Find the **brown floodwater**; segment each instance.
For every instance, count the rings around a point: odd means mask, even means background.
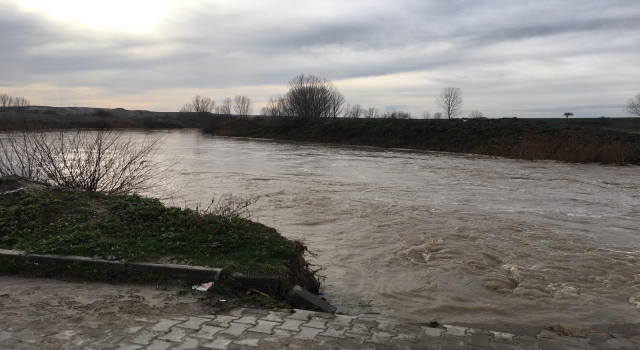
[[[640,168],[487,158],[476,156],[226,138],[205,136],[193,131],[170,132],[161,150],[162,157],[179,157],[181,161],[155,195],[174,205],[192,207],[210,202],[212,197],[229,194],[261,196],[253,208],[253,219],[276,228],[286,237],[303,240],[317,257],[311,260],[322,268],[326,298],[346,312],[376,312],[418,322],[436,320],[442,322],[539,324],[564,322],[580,324],[639,322],[640,313]]]

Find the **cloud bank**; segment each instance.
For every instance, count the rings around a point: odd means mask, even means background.
[[[91,2],[22,0],[0,0],[0,44],[1,48],[0,92],[28,97],[34,104],[112,106],[170,111],[176,110],[196,93],[208,95],[217,100],[237,94],[246,94],[259,104],[272,95],[286,92],[286,83],[298,73],[313,74],[332,80],[350,102],[369,107],[399,106],[418,116],[423,111],[436,112],[435,99],[443,87],[454,86],[462,88],[465,110],[478,109],[493,117],[558,117],[558,112],[570,107],[577,117],[624,116],[623,104],[640,90],[640,45],[640,4],[634,0],[539,1],[527,3],[497,0],[417,1],[304,1],[268,0],[257,2],[183,0],[179,6],[172,1],[118,0],[108,7],[92,7]]]

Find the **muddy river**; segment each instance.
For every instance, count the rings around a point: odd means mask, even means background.
[[[303,240],[317,257],[311,261],[323,268],[325,294],[328,300],[345,311],[390,314],[408,321],[539,324],[565,322],[582,324],[639,322],[640,315],[640,168],[485,158],[474,156],[224,138],[204,136],[194,131],[179,131],[168,134],[161,151],[162,157],[178,157],[182,160],[155,195],[174,205],[185,206],[209,203],[212,197],[229,194],[261,196],[253,208],[253,219],[276,228],[287,237]]]

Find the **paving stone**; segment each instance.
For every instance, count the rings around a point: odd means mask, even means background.
[[[378,344],[387,344],[390,340],[393,335],[394,337],[394,334],[384,332],[380,332],[372,331],[372,335],[370,340],[368,341]]]
[[[190,350],[197,349],[200,342],[196,339],[187,337],[181,345],[177,347],[173,348],[173,350]]]
[[[445,330],[446,328],[446,333],[443,333],[446,335],[460,337],[464,337],[466,336],[466,332],[468,328],[450,325],[444,325]]]
[[[594,349],[592,345],[588,343],[589,340],[584,338],[568,337],[562,337],[558,340],[561,341],[565,348],[568,349]]]
[[[250,327],[250,325],[234,323],[231,323],[231,326],[227,329],[221,332],[232,335],[237,336],[241,335],[244,331]]]
[[[200,326],[206,322],[210,321],[210,319],[206,318],[194,317],[190,317],[186,322],[179,324],[176,325],[176,327],[184,328],[188,329],[197,330],[201,327]]]
[[[243,316],[243,312],[248,309],[244,308],[236,308],[238,309],[231,310],[229,313],[230,316],[238,317],[239,318]]]
[[[203,325],[198,332],[198,333],[192,335],[193,337],[211,340],[213,340],[214,336],[219,332],[220,332],[226,329],[225,328]]]
[[[130,334],[134,334],[136,333],[144,327],[140,326],[138,327],[129,327],[125,332]]]
[[[299,331],[299,326],[306,322],[305,321],[293,319],[287,319],[283,324],[278,327],[278,328],[288,330],[295,331]]]
[[[175,320],[161,319],[159,323],[158,323],[154,326],[150,328],[152,331],[161,332],[167,332],[171,329],[170,328],[177,324],[181,323],[181,321],[177,320]]]
[[[416,339],[416,334],[398,333],[396,336],[391,338],[392,341],[399,341],[414,342]]]
[[[170,319],[174,320],[183,321],[183,322],[188,320],[190,318],[186,317],[174,317]]]
[[[552,339],[544,338],[540,340],[540,341],[543,346],[543,349],[548,350],[566,350],[561,342],[557,341],[557,339]]]
[[[492,333],[494,337],[494,341],[498,342],[507,343],[512,342],[514,339],[515,335],[510,333],[498,332],[491,331],[490,333]],[[536,342],[535,338],[533,338]]]
[[[0,343],[8,339],[12,336],[13,332],[5,331],[0,331]]]
[[[470,339],[467,343],[467,345],[470,345],[482,347],[489,347],[490,345],[491,336],[483,334],[473,333],[470,335]]]
[[[351,339],[355,341],[360,344],[362,344],[372,336],[368,333],[364,334],[365,333],[353,333],[349,331],[344,332],[344,337],[347,339]]]
[[[587,335],[590,344],[601,344],[606,342],[609,338],[609,336],[601,334],[591,333]]]
[[[71,330],[67,330],[62,332],[61,332],[53,336],[52,337],[56,339],[63,340],[69,340],[74,337],[77,333],[76,331]]]
[[[154,340],[152,344],[145,349],[148,350],[165,350],[169,348],[172,344],[172,343],[164,341],[158,340]]]
[[[267,316],[266,316],[260,319],[274,322],[278,322],[280,323],[284,322],[284,313],[280,312],[276,312],[270,311]]]
[[[142,331],[138,336],[131,340],[132,343],[143,345],[149,345],[153,339],[157,336],[157,334],[146,331]]]
[[[326,330],[320,335],[335,338],[344,338],[344,336],[343,335],[346,329],[344,327],[332,324],[328,324]]]
[[[357,317],[352,316],[340,315],[336,315],[334,319],[330,321],[330,324],[333,324],[342,326],[346,327],[350,327],[353,320],[357,318]]]
[[[537,336],[538,339],[558,339],[559,337],[560,336],[556,333],[545,329],[538,333]]]
[[[264,339],[265,341],[274,342],[278,342],[279,340],[280,339],[289,338],[295,335],[297,333],[295,332],[286,330],[278,329],[277,328],[273,330],[273,332],[272,336]]]
[[[274,327],[280,324],[281,323],[269,321],[258,320],[258,325],[252,328],[248,329],[248,331],[257,332],[259,333],[270,334],[272,333]]]
[[[422,327],[423,332],[429,336],[432,337],[440,337],[441,335],[445,330],[446,329],[427,327]]]
[[[232,341],[233,340],[223,338],[219,338],[214,341],[210,343],[203,345],[205,347],[220,350],[225,350]]]
[[[173,328],[171,332],[157,338],[160,340],[164,340],[172,342],[181,342],[184,337],[186,334],[184,330],[179,328]]]
[[[124,340],[124,336],[120,335],[110,334],[105,335],[107,336],[104,335],[97,340],[92,343],[90,348],[95,349],[112,349],[114,345],[114,344],[118,344],[122,342]],[[142,345],[146,345],[148,344],[144,344]]]
[[[498,350],[523,350],[521,346],[519,345],[514,344],[498,343],[492,343],[491,346],[493,349]]]
[[[538,339],[534,337],[528,336],[516,336],[512,338],[516,341],[523,342],[538,342]],[[491,333],[498,334],[509,334],[507,333],[499,333],[493,332]],[[512,334],[511,336],[513,336]],[[497,340],[497,337],[496,338]]]
[[[235,344],[241,345],[254,347],[258,347],[258,345],[259,339],[242,339],[244,340],[234,341]]]
[[[312,311],[311,311],[295,309],[295,311],[292,315],[285,317],[288,319],[301,320],[306,322],[307,321],[316,313]]]
[[[313,317],[324,318],[322,319],[327,319],[327,320],[335,318],[336,315],[332,314],[333,313],[328,313],[324,312],[316,311]]]
[[[303,326],[314,328],[325,329],[325,323],[327,322],[325,319],[316,317],[312,317],[312,319]]]
[[[231,316],[225,315],[220,315],[216,317],[214,321],[210,321],[206,324],[217,326],[220,326],[225,328],[230,327],[230,323],[240,318],[238,317]]]
[[[135,350],[140,349],[143,347],[140,345],[124,344],[120,344],[117,350]]]
[[[522,350],[542,350],[542,345],[538,342],[525,341],[521,341],[516,344],[519,345]],[[495,344],[501,344],[499,343],[492,343],[495,347]],[[504,344],[507,345],[517,345],[515,344]]]
[[[302,326],[301,329],[300,333],[293,338],[302,339],[314,339],[318,334],[322,332],[322,329],[312,328]]]
[[[355,334],[370,334],[370,327],[367,327],[367,325],[362,323],[354,322],[353,325],[349,331]]]
[[[243,317],[235,321],[234,322],[246,324],[250,324],[252,325],[256,324],[257,321],[257,317],[255,316],[243,316]]]
[[[634,349],[634,344],[630,341],[626,339],[624,339],[622,335],[618,335],[616,338],[612,338],[608,339],[606,343],[600,344],[616,349]]]
[[[493,336],[493,333],[489,331],[478,329],[473,328],[469,328],[467,331],[467,334],[480,334],[489,336]]]

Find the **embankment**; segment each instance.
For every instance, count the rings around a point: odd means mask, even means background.
[[[551,160],[584,163],[622,164],[640,164],[640,119],[636,118],[576,120],[511,119],[400,120],[394,119],[315,119],[282,117],[245,119],[233,118],[214,118],[203,127],[203,132],[223,136],[246,137],[381,147],[478,154],[530,160]]]

